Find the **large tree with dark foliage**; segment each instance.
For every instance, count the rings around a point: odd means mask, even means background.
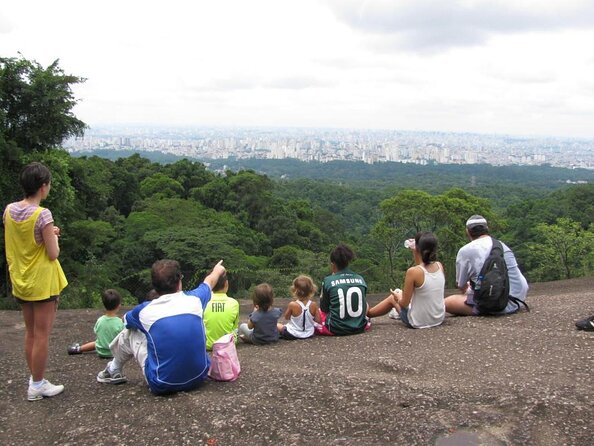
[[[58,59],[45,68],[35,61],[31,61],[21,58],[0,58],[0,131],[6,144],[12,143],[25,152],[42,150],[59,146],[64,139],[70,136],[82,136],[86,125],[71,112],[77,102],[72,91],[72,85],[86,81],[83,78],[67,74],[60,68]]]

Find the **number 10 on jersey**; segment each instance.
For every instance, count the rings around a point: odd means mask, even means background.
[[[362,314],[363,310],[363,298],[361,289],[357,287],[350,287],[346,292],[346,297],[343,289],[341,288],[338,289],[339,306],[339,319],[345,319],[347,313],[350,318],[354,318],[358,317]],[[353,310],[353,300],[356,300],[356,311]]]

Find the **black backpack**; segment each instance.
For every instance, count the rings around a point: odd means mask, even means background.
[[[479,314],[492,314],[501,312],[505,309],[510,299],[509,292],[509,280],[507,268],[504,258],[503,251],[503,247],[498,240],[492,238],[493,245],[489,255],[485,261],[474,286],[474,301],[477,307]]]

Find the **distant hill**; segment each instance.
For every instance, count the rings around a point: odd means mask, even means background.
[[[359,161],[308,162],[292,159],[238,159],[231,158],[224,160],[207,160],[211,169],[216,170],[225,167],[232,170],[251,169],[275,178],[283,178],[287,179],[304,178],[336,181],[346,183],[365,183],[376,182],[382,186],[397,183],[404,183],[408,186],[414,186],[415,182],[439,183],[444,179],[448,183],[464,183],[474,186],[478,186],[500,182],[546,185],[552,186],[581,181],[589,182],[594,181],[594,170],[578,169],[568,169],[546,166],[506,166],[438,164],[426,165],[392,162],[369,164]]]
[[[89,156],[96,156],[114,161],[121,158],[126,158],[136,154],[138,154],[144,158],[151,160],[149,161],[165,164],[169,164],[189,157],[178,156],[156,151],[117,150],[103,149],[95,149],[97,150],[85,151],[70,151],[70,154],[75,157]]]
[[[395,187],[440,191],[450,187],[461,187],[470,189],[487,187],[499,184],[507,186],[525,187],[537,189],[552,190],[570,183],[594,181],[594,170],[561,168],[548,166],[508,166],[440,164],[422,165],[392,162],[369,164],[359,161],[306,162],[294,159],[243,159],[230,158],[226,159],[197,159],[208,165],[209,169],[216,171],[231,170],[253,170],[273,178],[291,180],[303,178],[378,188]],[[127,151],[98,150],[90,152],[73,152],[72,156],[97,156],[109,159],[124,158],[136,153],[152,161],[167,164],[185,158],[178,156],[152,151],[143,152]]]

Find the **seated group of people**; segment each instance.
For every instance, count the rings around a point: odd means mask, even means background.
[[[422,232],[407,244],[412,251],[415,265],[407,270],[402,290],[395,289],[381,302],[370,308],[366,298],[367,286],[363,277],[348,269],[354,254],[346,245],[338,245],[330,255],[332,273],[323,280],[319,307],[312,299],[318,290],[310,278],[302,275],[296,278],[291,289],[294,299],[284,313],[287,324],[277,324],[282,310],[273,308],[274,293],[269,284],[259,284],[253,292],[254,308],[247,323],[239,326],[239,304],[225,294],[228,287],[225,270],[221,260],[196,289],[183,292],[180,264],[172,259],[154,262],[152,269],[153,299],[138,305],[124,315],[123,322],[117,315],[122,300],[116,290],[107,290],[102,294],[106,313],[95,324],[96,342],[70,346],[68,353],[74,354],[95,350],[101,356],[113,358],[97,376],[99,383],[124,383],[123,367],[132,357],[137,361],[153,393],[168,393],[196,388],[208,375],[210,360],[207,351],[221,335],[238,329],[240,339],[256,344],[270,343],[280,339],[305,339],[317,334],[331,336],[361,333],[370,328],[372,317],[388,314],[412,328],[434,327],[442,323],[446,312],[456,315],[486,314],[483,293],[492,280],[481,280],[484,265],[489,266],[495,250],[499,253],[496,261],[505,272],[505,297],[490,314],[507,314],[516,312],[525,301],[528,286],[510,249],[489,236],[487,222],[482,216],[474,215],[466,222],[466,232],[471,241],[459,251],[456,262],[456,278],[460,294],[444,297],[444,268],[437,260],[437,240],[432,233]],[[5,247],[13,294],[21,305],[25,328],[25,354],[30,375],[27,396],[28,401],[36,401],[63,393],[64,385],[54,385],[45,378],[49,340],[61,291],[68,284],[58,260],[60,228],[55,226],[51,212],[39,205],[51,191],[51,171],[41,163],[32,162],[21,171],[20,182],[24,192],[23,200],[9,204],[4,211]],[[577,323],[579,329],[594,331],[594,316]]]
[[[310,277],[301,274],[294,280],[291,289],[293,299],[284,312],[274,306],[274,290],[266,283],[256,286],[252,294],[254,308],[247,323],[239,325],[239,303],[226,295],[229,286],[223,262],[219,262],[195,290],[182,291],[182,276],[179,263],[173,260],[159,260],[153,264],[151,275],[156,298],[138,305],[124,315],[124,327],[107,347],[113,358],[97,376],[98,382],[115,384],[124,383],[123,366],[132,358],[136,359],[152,392],[160,394],[193,389],[207,378],[210,362],[208,351],[218,338],[228,333],[238,332],[238,338],[245,342],[260,345],[277,341],[281,338],[291,340],[309,338],[314,335],[337,336],[361,333],[371,328],[372,318],[387,314],[411,328],[427,328],[441,325],[447,313],[458,315],[481,315],[473,298],[473,293],[480,271],[494,243],[488,232],[487,220],[476,214],[467,221],[466,232],[471,241],[458,252],[456,263],[456,276],[460,294],[444,297],[445,278],[443,265],[437,261],[437,239],[431,232],[420,232],[406,244],[411,249],[415,264],[406,271],[403,289],[390,290],[390,295],[371,308],[366,301],[367,285],[363,277],[348,268],[355,255],[348,246],[341,244],[330,253],[331,273],[322,282],[319,306],[313,301],[317,288]],[[509,304],[496,314],[510,314],[519,310],[526,297],[529,285],[520,271],[513,253],[506,245],[501,245],[509,279]],[[100,355],[105,353],[105,342],[100,340],[99,320],[96,326],[97,340],[94,347]],[[92,349],[90,345],[70,347],[71,354]],[[114,316],[114,307],[106,304],[107,318]],[[282,314],[287,324],[277,323]]]

